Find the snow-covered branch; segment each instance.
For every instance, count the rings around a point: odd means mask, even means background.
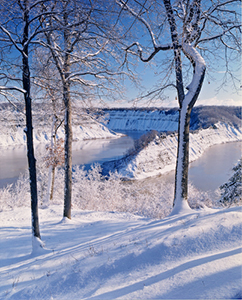
[[[7,86],[0,86],[0,91],[9,90],[13,90],[18,91],[24,94],[27,92],[23,89],[19,87],[13,86],[5,87]]]
[[[199,40],[197,43],[198,44],[210,41],[221,38],[222,37],[227,33],[231,31],[231,30],[236,28],[238,29],[242,28],[242,25],[235,25],[233,26],[232,26],[224,30],[222,30],[224,31],[220,33],[215,35],[206,37]]]
[[[1,25],[0,24],[0,29],[6,34],[10,41],[20,53],[26,57],[26,55],[23,50],[23,49],[18,46],[18,44],[13,38],[10,32],[5,28]]]

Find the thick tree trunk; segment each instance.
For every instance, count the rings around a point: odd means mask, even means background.
[[[64,217],[71,219],[71,205],[72,183],[72,126],[71,122],[72,116],[71,103],[69,86],[67,85],[68,86],[64,86],[64,93],[65,115],[65,143],[64,147],[65,153],[65,177],[64,198]]]
[[[191,108],[183,108],[179,110],[179,117],[178,140],[177,161],[176,165],[175,186],[174,206],[181,199],[187,200],[188,192],[188,178],[189,156],[189,138],[190,122]]]
[[[28,44],[26,47],[26,41],[28,40],[29,22],[29,18],[27,6],[28,6],[28,1],[25,1],[24,22],[23,42],[22,43],[24,47],[22,63],[23,63],[23,87],[25,91],[24,97],[25,99],[26,129],[25,131],[27,139],[27,153],[29,172],[31,199],[32,226],[33,236],[40,238],[39,224],[38,215],[38,203],[37,190],[36,167],[36,160],[34,156],[33,134],[32,117],[32,101],[30,95],[30,76],[28,52]]]
[[[183,101],[182,106],[179,111],[179,117],[178,140],[177,160],[176,164],[175,187],[175,192],[173,206],[173,213],[177,213],[185,208],[189,208],[187,201],[188,193],[188,179],[189,157],[189,142],[190,122],[190,118],[192,109],[199,95],[203,82],[206,69],[205,64],[202,59],[199,63],[195,63],[195,66],[193,78],[191,86]]]

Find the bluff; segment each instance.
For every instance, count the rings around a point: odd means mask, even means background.
[[[176,131],[178,128],[178,124],[179,114],[178,109],[150,108],[136,108],[138,109],[130,108],[115,108],[111,109],[103,109],[103,116],[107,127],[112,130],[125,131],[125,130],[144,131],[154,130],[161,131]],[[219,122],[228,124],[238,129],[241,125],[241,107],[215,106],[198,106],[193,109],[191,116],[190,130],[205,129]]]

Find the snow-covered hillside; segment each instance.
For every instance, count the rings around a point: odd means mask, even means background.
[[[156,109],[150,110],[139,109],[135,110],[131,109],[115,109],[111,110],[107,110],[106,120],[108,121],[107,125],[109,129],[116,130],[137,130],[143,131],[147,130],[172,131],[177,130],[178,126],[178,120],[179,116],[177,110],[160,110]]]
[[[163,136],[165,135],[158,136],[143,149],[133,155],[129,155],[122,159],[114,161],[103,163],[104,173],[108,173],[111,170],[117,170],[120,175],[126,178],[131,178],[140,179],[164,173],[175,169],[177,150],[177,134],[172,134]],[[190,134],[190,149],[189,158],[190,162],[200,157],[207,148],[213,145],[226,142],[241,141],[242,139],[242,132],[241,128],[236,128],[230,125],[221,123],[218,123],[206,129],[196,130]]]
[[[113,132],[112,132],[106,127],[104,125],[93,122],[90,126],[88,124],[76,126],[73,126],[73,140],[76,141],[91,139],[115,138],[121,135]],[[1,132],[0,141],[0,147],[11,147],[18,146],[26,144],[26,136],[22,127],[16,127],[14,128],[9,128],[9,131]],[[45,144],[50,142],[50,130],[46,129],[42,127],[35,126],[34,131],[34,143],[36,144],[41,143]],[[64,129],[60,128],[58,132],[57,137],[64,138]]]
[[[177,109],[142,108],[138,109],[108,109],[104,110],[108,128],[121,131],[128,130],[137,130],[146,131],[150,130],[165,131],[173,131],[177,130],[178,126],[179,113]],[[219,122],[226,123],[235,127],[241,127],[241,107],[206,106],[194,107],[191,114],[191,124],[190,126],[191,130],[195,130],[203,128],[207,128],[214,124]]]
[[[78,141],[87,139],[106,138],[111,138],[120,136],[112,130],[124,131],[126,130],[147,131],[151,130],[164,131],[176,131],[178,127],[178,109],[159,109],[155,108],[151,109],[110,109],[98,110],[96,117],[102,115],[106,121],[102,124],[96,122],[92,117],[88,117],[89,112],[76,108],[73,116],[73,137],[74,141]],[[0,106],[0,147],[4,147],[8,146],[13,147],[26,144],[24,129],[25,125],[24,116],[20,111],[23,107],[18,110],[7,104]],[[194,130],[208,127],[216,123],[220,122],[228,124],[237,128],[241,125],[241,112],[239,108],[235,107],[194,107],[191,117],[191,129]],[[52,119],[51,108],[49,113],[47,108],[37,105],[34,109],[33,113],[34,133],[34,140],[35,144],[43,143],[45,144],[50,141]],[[64,134],[63,125],[58,129],[58,136],[63,138]]]
[[[26,144],[26,135],[24,131],[25,126],[24,115],[10,106],[0,106],[0,147],[14,147],[24,145]],[[73,141],[80,141],[89,139],[93,139],[114,138],[119,137],[121,135],[109,130],[106,126],[102,124],[97,122],[85,114],[85,116],[75,116],[75,120],[73,122]],[[41,144],[45,144],[50,142],[51,132],[52,118],[52,114],[39,109],[34,110],[33,118],[34,128],[33,132],[34,136],[34,141],[35,145]],[[63,124],[58,130],[57,137],[64,138],[64,129]]]
[[[30,215],[28,207],[21,207],[0,213],[0,239],[1,243],[0,252],[0,298],[16,300],[27,299],[35,300],[94,299],[201,299],[239,299],[241,295],[241,209],[237,207],[224,210],[192,210],[184,215],[171,216],[161,220],[154,220],[123,213],[97,212],[74,210],[72,221],[61,221],[63,208],[59,205],[40,210],[40,219],[42,239],[46,242],[46,251],[31,253],[31,240]]]

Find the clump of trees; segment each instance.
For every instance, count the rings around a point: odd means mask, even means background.
[[[135,155],[140,152],[140,151],[148,146],[150,142],[154,141],[155,138],[159,139],[159,135],[158,131],[154,130],[151,130],[144,134],[138,139],[134,141],[134,147],[129,150],[128,149],[127,156],[134,155]]]
[[[242,162],[242,158],[241,158],[238,163],[233,169],[234,173],[227,183],[224,184],[220,186],[221,195],[220,202],[225,206],[237,205],[242,204],[242,167],[241,169]]]
[[[33,132],[32,101],[39,97],[33,93],[33,87],[43,88],[39,91],[44,98],[44,94],[49,93],[52,102],[58,100],[53,98],[57,94],[62,96],[64,111],[65,143],[64,141],[65,157],[64,206],[64,217],[71,218],[72,170],[72,100],[77,97],[84,105],[97,95],[100,97],[105,94],[104,91],[108,91],[109,95],[113,95],[113,87],[117,82],[116,77],[121,73],[116,67],[119,50],[115,51],[118,34],[114,34],[116,23],[114,19],[119,15],[113,12],[113,1],[100,1],[62,0],[58,1],[54,0],[3,0],[0,4],[1,19],[0,24],[0,39],[1,43],[0,56],[1,71],[0,76],[0,94],[12,103],[15,98],[19,99],[21,94],[25,103],[26,133],[30,188],[31,192],[31,202],[33,245],[41,245],[38,214],[38,195],[35,152],[34,154]],[[37,63],[40,59],[41,61],[37,70]],[[46,66],[50,71],[46,73]],[[39,68],[42,63],[43,69]],[[109,18],[106,17],[109,12]]]

